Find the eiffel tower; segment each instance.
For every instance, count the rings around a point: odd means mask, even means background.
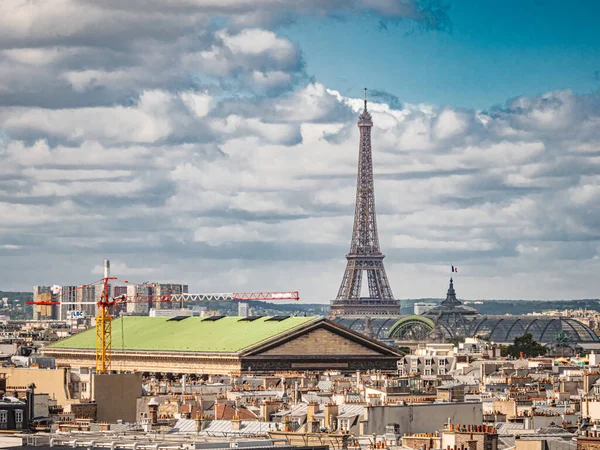
[[[376,219],[374,189],[371,141],[371,130],[373,126],[372,118],[367,108],[366,87],[365,89],[364,109],[359,118],[358,125],[360,132],[360,138],[356,200],[354,222],[350,251],[346,256],[347,266],[336,299],[331,301],[330,310],[330,317],[396,317],[400,315],[400,300],[395,300],[383,264],[384,255],[380,250]],[[361,297],[361,292],[363,272],[367,276],[369,297]]]

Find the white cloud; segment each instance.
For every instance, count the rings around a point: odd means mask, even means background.
[[[465,131],[467,127],[467,120],[458,112],[451,110],[443,110],[438,116],[434,127],[434,131],[437,138],[442,139],[450,138]]]
[[[356,121],[363,99],[349,98],[319,82],[309,82],[300,48],[272,26],[302,15],[345,14],[350,11],[375,12],[386,18],[410,18],[430,25],[418,3],[402,1],[252,2],[237,0],[206,2],[99,2],[62,0],[57,4],[10,0],[0,3],[0,247],[4,277],[19,289],[38,283],[84,283],[102,258],[111,257],[115,274],[185,281],[197,290],[300,289],[306,301],[328,301],[337,291],[350,238],[355,190],[358,138]],[[422,105],[369,103],[375,124],[373,139],[376,197],[382,248],[394,292],[398,297],[442,295],[446,280],[432,288],[432,278],[443,278],[448,262],[460,265],[469,280],[463,295],[474,297],[592,296],[599,287],[595,275],[600,254],[598,208],[600,201],[600,102],[597,96],[557,91],[530,98],[518,97],[488,112]],[[211,19],[223,13],[231,20],[218,27]]]
[[[32,143],[10,139],[0,154],[3,162],[19,179],[1,188],[11,198],[0,205],[9,218],[3,222],[0,244],[5,251],[32,248],[25,239],[13,239],[15,226],[41,237],[48,249],[69,244],[89,250],[109,246],[112,252],[186,252],[184,257],[196,262],[195,251],[207,258],[260,259],[297,259],[343,260],[352,224],[358,134],[355,123],[362,102],[346,98],[318,84],[309,84],[288,95],[260,104],[266,113],[252,118],[244,103],[237,104],[240,114],[227,113],[209,94],[188,90],[175,94],[154,90],[145,92],[134,105],[56,110],[37,108],[3,115],[3,127],[12,133],[19,129],[25,136],[32,132],[74,143],[56,145],[40,139]],[[511,137],[497,133],[498,123],[516,123],[510,109],[498,116],[460,111],[462,128],[452,126],[440,135],[440,117],[448,117],[450,110],[408,105],[399,112],[373,102],[371,108],[375,123],[373,134],[376,195],[382,246],[391,267],[406,259],[434,265],[450,260],[485,267],[511,258],[518,268],[524,263],[552,271],[548,261],[572,258],[569,243],[592,238],[598,225],[589,212],[594,211],[600,198],[597,187],[600,171],[596,154],[579,151],[576,132],[569,135],[563,147],[554,134],[547,135],[538,128]],[[169,143],[189,127],[212,131],[207,143]],[[561,104],[568,101],[574,114],[581,114],[582,97],[560,93]],[[420,294],[403,284],[404,291],[395,289],[400,297]],[[598,254],[596,241],[590,253],[580,257],[592,259]],[[402,279],[402,274],[390,273],[393,283]],[[578,167],[586,170],[586,176],[574,176]],[[348,128],[336,141],[328,137]],[[450,152],[446,147],[449,138],[453,143]],[[504,275],[512,274],[508,264]],[[526,296],[542,296],[530,291]]]

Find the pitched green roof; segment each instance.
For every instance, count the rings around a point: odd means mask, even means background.
[[[113,350],[135,350],[234,353],[301,326],[316,319],[315,317],[290,317],[281,321],[270,321],[265,317],[246,322],[239,317],[226,317],[213,321],[198,317],[189,317],[179,321],[171,320],[166,317],[125,317],[112,321],[112,338]],[[96,329],[90,329],[50,345],[49,348],[80,349],[95,349]]]

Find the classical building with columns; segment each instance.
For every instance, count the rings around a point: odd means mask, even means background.
[[[396,350],[321,317],[291,317],[287,316],[259,317],[137,317],[123,316],[112,323],[112,371],[235,375],[245,373],[270,373],[280,371],[320,371],[333,369],[345,372],[353,372],[357,370],[380,370],[384,372],[396,371],[398,361],[404,355]],[[85,367],[95,367],[95,330],[91,329],[57,342],[43,349],[43,355],[56,358],[57,366],[80,368]]]

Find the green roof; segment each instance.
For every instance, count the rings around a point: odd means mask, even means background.
[[[171,320],[167,317],[130,317],[126,316],[112,321],[112,342],[114,351],[127,350],[170,351],[196,352],[235,353],[315,320],[315,317],[290,317],[280,321],[264,317],[249,321],[244,320],[240,317],[226,317],[213,321],[198,317],[189,317],[182,320]],[[80,333],[50,345],[49,348],[80,349],[95,349],[96,332],[95,328]]]

